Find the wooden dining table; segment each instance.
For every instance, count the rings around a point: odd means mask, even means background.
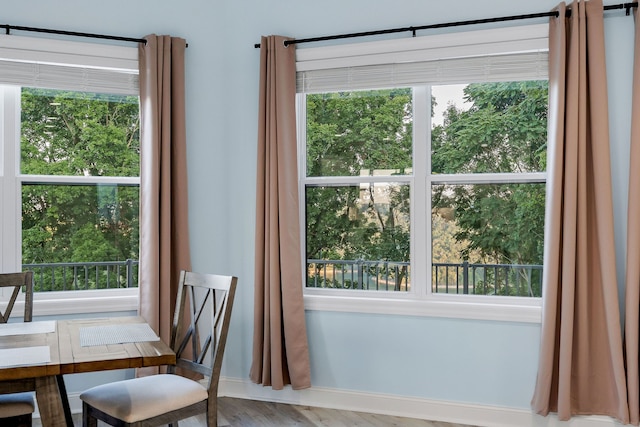
[[[0,324],[0,394],[34,390],[43,427],[73,426],[63,375],[68,374],[176,364],[176,356],[169,346],[157,337],[142,317],[114,317],[110,318],[95,318]]]

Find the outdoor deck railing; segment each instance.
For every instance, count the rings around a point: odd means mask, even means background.
[[[513,296],[528,297],[541,297],[543,265],[519,264],[486,264],[464,262],[460,263],[432,263],[432,293],[439,293]]]
[[[104,289],[129,288],[138,286],[138,267],[139,261],[130,259],[123,261],[92,262],[76,263],[57,263],[23,264],[23,271],[32,271],[34,275],[34,292],[64,291],[77,290]]]
[[[359,260],[331,260],[307,259],[307,287],[371,290],[404,291],[409,290],[410,262],[375,261]]]
[[[432,263],[432,293],[517,296],[530,297],[540,297],[542,286],[542,265],[484,264],[462,262],[460,263]],[[311,288],[325,288],[406,292],[410,290],[410,262],[355,260],[331,260],[307,259],[307,278],[306,287]],[[34,291],[39,292],[100,289],[129,288],[138,286],[138,261],[130,259],[123,261],[68,263],[23,264],[23,271],[34,271]]]
[[[485,264],[463,262],[459,263],[432,263],[432,293],[515,296],[528,297],[540,297],[542,286],[542,265]],[[410,291],[410,267],[409,262],[351,260],[330,260],[308,259],[307,264],[307,288],[356,289],[365,290]]]

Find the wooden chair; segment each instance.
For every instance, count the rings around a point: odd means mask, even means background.
[[[30,391],[24,393],[0,394],[0,425],[10,427],[26,427],[32,425],[32,414],[35,408],[33,395]],[[6,323],[8,320],[18,296],[22,287],[24,287],[25,299],[23,321],[28,322],[32,321],[33,303],[33,272],[24,272],[22,273],[10,273],[0,274],[0,289],[8,288],[12,291],[5,309],[4,314],[0,309],[0,323]]]
[[[96,427],[98,419],[112,426],[130,427],[155,426],[166,424],[172,425],[179,420],[205,413],[209,427],[217,427],[217,396],[218,384],[237,281],[237,277],[195,273],[181,271],[172,329],[170,346],[176,352],[177,360],[176,366],[168,367],[168,374],[161,374],[110,383],[91,388],[80,395],[83,405],[83,426]],[[176,368],[209,378],[205,384],[176,374]]]

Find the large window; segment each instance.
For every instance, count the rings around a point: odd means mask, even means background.
[[[406,291],[410,290],[410,186],[412,171],[412,95],[409,89],[381,90],[311,94],[306,96],[306,175],[309,180],[305,186],[305,196],[307,287],[343,289]]]
[[[436,38],[403,48],[401,42],[298,51],[298,96],[301,200],[307,296],[360,297],[366,304],[372,299],[457,302],[476,304],[539,306],[541,293],[546,171],[547,124],[546,29],[538,26],[528,30],[493,30]]]
[[[431,146],[431,260],[432,270],[431,291],[437,293],[530,297],[541,297],[544,219],[547,112],[547,81],[512,81],[495,83],[479,83],[451,86],[436,86],[432,88],[434,104],[446,105],[439,123],[432,119]]]
[[[139,247],[139,102],[137,76],[137,48],[16,37],[6,39],[0,64],[0,121],[2,129],[0,145],[0,271],[33,270],[37,305],[36,315],[84,311],[131,310],[137,306],[138,251]]]
[[[103,289],[137,287],[139,184],[139,118],[138,97],[28,88],[21,88],[21,122],[20,176],[22,199],[22,268],[34,271],[34,292]]]

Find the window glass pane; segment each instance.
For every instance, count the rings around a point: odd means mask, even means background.
[[[306,143],[307,176],[385,176],[411,173],[412,163],[412,89],[404,89],[377,90],[358,92],[345,92],[310,94],[306,96],[306,125],[307,139]]]
[[[139,176],[139,108],[138,97],[28,88],[23,88],[21,104],[22,111],[21,126],[21,173],[40,175],[94,176]]]
[[[22,250],[23,268],[34,271],[35,291],[44,291],[137,287],[137,264],[139,249],[139,188],[135,186],[94,185],[22,185]]]
[[[545,184],[483,184],[479,185],[432,185],[432,293],[440,293],[541,297],[543,251]]]
[[[432,173],[437,174],[482,173],[517,173],[546,171],[548,81],[520,81],[518,82],[476,83],[465,85],[444,85],[432,87],[433,118],[432,123]]]
[[[307,287],[401,291],[410,291],[410,232],[409,185],[390,183],[362,184],[358,186],[306,187],[306,242],[307,264]]]

